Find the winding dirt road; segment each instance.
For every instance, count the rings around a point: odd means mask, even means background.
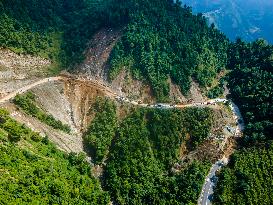
[[[220,160],[213,164],[206,178],[198,201],[198,205],[210,205],[212,204],[211,200],[212,200],[213,193],[213,189],[216,184],[217,180],[216,173],[218,171],[225,165],[228,163],[228,159],[224,157]],[[245,127],[244,121],[239,109],[238,106],[231,101],[229,101],[230,103],[229,105],[233,113],[233,117],[236,122],[237,126],[235,132],[235,137],[240,137]],[[217,99],[215,100],[220,100],[218,99]]]
[[[0,103],[4,103],[15,97],[17,94],[21,94],[39,85],[49,82],[54,81],[58,81],[62,79],[63,77],[58,76],[56,77],[51,77],[42,79],[37,81],[33,83],[23,87],[19,89],[12,92],[0,99]]]
[[[219,103],[224,103],[229,102],[230,107],[233,113],[234,119],[237,123],[237,127],[235,133],[236,136],[240,136],[244,128],[244,122],[242,116],[238,107],[231,101],[224,99],[219,98],[210,100],[206,102],[198,103],[191,103],[183,105],[179,104],[178,105],[164,104],[161,103],[152,105],[140,103],[135,101],[132,101],[124,97],[120,96],[116,93],[108,86],[98,82],[99,81],[93,81],[89,79],[85,79],[66,76],[57,76],[55,77],[51,77],[42,79],[21,88],[12,92],[0,99],[0,104],[4,103],[15,97],[18,94],[22,94],[35,87],[42,84],[55,81],[74,80],[83,82],[87,82],[91,85],[95,86],[100,89],[104,92],[106,96],[113,98],[121,102],[126,102],[135,105],[143,107],[148,107],[158,109],[171,109],[175,108],[198,107],[202,107],[212,105]],[[198,201],[199,205],[211,205],[211,197],[213,193],[213,188],[216,183],[215,178],[216,180],[216,172],[221,169],[221,167],[225,164],[227,160],[222,159],[214,163],[207,177],[203,186],[201,194]]]

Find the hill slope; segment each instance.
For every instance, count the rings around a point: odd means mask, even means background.
[[[273,39],[271,34],[273,31],[273,27],[272,20],[273,14],[272,10],[273,6],[273,1],[269,0],[255,1],[256,0],[247,1],[246,5],[246,2],[242,0],[223,0],[217,1],[197,0],[182,0],[183,4],[187,4],[193,8],[194,13],[202,12],[206,18],[208,18],[209,23],[213,23],[231,39],[235,40],[238,36],[247,41],[252,41],[258,38],[265,38],[268,42],[273,43]]]
[[[0,17],[1,22],[0,46],[7,47],[19,52],[26,52],[50,58],[58,65],[69,66],[81,61],[83,52],[91,36],[101,27],[110,27],[119,28],[123,31],[120,40],[116,43],[108,61],[110,68],[107,74],[112,81],[124,68],[131,72],[134,78],[144,80],[150,84],[154,95],[158,101],[168,101],[170,86],[167,81],[169,77],[180,88],[183,94],[187,94],[190,88],[192,77],[204,88],[211,86],[218,73],[224,69],[226,61],[226,52],[228,41],[219,31],[206,25],[205,19],[201,16],[192,15],[190,9],[181,7],[169,0],[155,1],[144,0],[140,5],[136,0],[127,1],[122,4],[116,0],[108,0],[103,2],[94,0],[77,2],[73,1],[69,3],[61,0],[41,2],[23,2],[16,0],[13,5],[6,1],[2,2],[0,9],[2,13]],[[41,15],[47,13],[48,9],[53,12],[49,15]]]
[[[16,107],[8,103],[3,105],[12,111],[11,115],[19,121],[46,135],[62,149],[68,152],[88,151],[96,167],[92,167],[92,174],[101,177],[102,192],[99,182],[91,176],[91,169],[84,161],[85,156],[76,157],[59,151],[48,142],[47,137],[43,138],[26,127],[11,119],[5,111],[0,111],[0,146],[1,150],[0,177],[4,174],[1,186],[4,203],[36,203],[34,193],[46,203],[109,204],[110,200],[118,204],[191,204],[196,203],[203,182],[211,164],[224,154],[226,148],[232,148],[233,141],[229,147],[225,147],[227,140],[226,135],[232,139],[237,132],[231,128],[237,126],[234,121],[227,120],[230,111],[225,104],[204,103],[194,104],[194,109],[180,104],[176,109],[170,104],[162,104],[150,105],[132,101],[112,93],[111,97],[116,99],[117,103],[103,97],[108,93],[109,87],[100,85],[99,81],[108,81],[121,89],[129,80],[134,84],[122,89],[129,91],[137,88],[139,93],[143,92],[147,101],[169,101],[170,93],[181,92],[186,96],[191,94],[190,89],[192,82],[199,84],[203,93],[213,87],[212,95],[221,93],[225,84],[220,77],[226,74],[226,65],[230,69],[229,82],[232,97],[242,110],[247,123],[245,135],[239,145],[251,147],[245,151],[241,150],[232,158],[234,162],[220,174],[220,188],[217,192],[216,202],[226,204],[234,200],[241,204],[241,195],[235,198],[230,198],[230,192],[238,192],[241,188],[248,197],[251,192],[258,190],[253,184],[255,180],[267,186],[259,194],[259,200],[271,188],[262,181],[271,182],[270,173],[271,162],[268,157],[263,157],[268,163],[255,165],[262,166],[267,176],[259,179],[260,169],[253,169],[249,178],[237,171],[250,169],[252,161],[247,161],[244,156],[256,157],[257,153],[272,153],[261,146],[270,147],[272,128],[272,47],[261,40],[250,44],[239,41],[231,45],[227,38],[213,26],[208,26],[205,19],[200,15],[192,15],[191,9],[171,0],[129,0],[122,3],[118,0],[71,0],[49,0],[9,1],[5,0],[0,2],[0,46],[11,49],[19,54],[26,53],[32,54],[32,61],[46,62],[44,68],[40,66],[27,66],[26,69],[46,75],[50,65],[89,75],[96,81],[83,82],[73,78],[63,83],[48,83],[32,90],[36,96],[29,95],[16,97]],[[3,75],[18,68],[9,69],[5,60]],[[6,176],[16,183],[10,184],[6,181]],[[1,84],[10,86],[10,80],[7,85],[3,76]],[[235,182],[232,190],[224,188]],[[18,73],[23,75],[25,71],[23,66]],[[73,131],[83,134],[84,142],[81,135],[74,135]],[[225,180],[225,177],[233,177],[232,181]],[[34,58],[35,55],[48,59]],[[254,200],[249,196],[249,203]],[[42,166],[46,169],[36,169]],[[87,57],[83,62],[85,53]]]

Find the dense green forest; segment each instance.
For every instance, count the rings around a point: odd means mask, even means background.
[[[264,205],[273,204],[273,195],[272,191],[273,187],[272,181],[273,173],[273,166],[272,162],[273,156],[273,145],[271,141],[269,143],[258,146],[260,147],[247,148],[233,154],[229,164],[220,174],[218,183],[215,191],[216,191],[214,200],[216,204],[228,204],[232,205],[243,204],[257,204]]]
[[[262,40],[258,40],[252,43],[246,43],[238,39],[235,43],[231,44],[229,51],[229,61],[228,65],[231,70],[229,77],[229,86],[232,98],[239,107],[243,115],[246,125],[243,138],[241,139],[240,146],[248,147],[238,151],[232,155],[230,164],[221,171],[216,189],[215,200],[215,204],[273,204],[272,186],[273,166],[272,160],[273,154],[272,140],[273,126],[273,46],[268,44]]]
[[[140,4],[136,1],[131,0],[123,4],[115,4],[119,13],[122,15],[125,8],[128,12],[128,17],[123,21],[128,21],[128,25],[125,28],[124,33],[121,39],[116,45],[111,56],[111,64],[110,77],[114,78],[124,66],[132,72],[134,77],[148,80],[153,89],[155,95],[158,100],[163,101],[167,100],[169,95],[169,86],[167,82],[169,76],[174,83],[178,84],[185,95],[188,92],[190,87],[192,78],[196,80],[202,87],[210,86],[218,73],[225,68],[227,57],[226,52],[228,45],[228,39],[212,26],[208,28],[205,18],[200,15],[193,15],[189,7],[182,7],[180,3],[175,4],[171,1],[145,0]]]
[[[109,61],[109,79],[114,79],[122,69],[128,69],[135,78],[149,82],[158,101],[167,101],[169,94],[168,77],[179,86],[185,96],[189,90],[191,81],[195,80],[204,89],[214,86],[217,75],[227,67],[229,71],[227,78],[231,99],[239,106],[246,124],[244,135],[238,144],[240,148],[231,158],[230,164],[221,171],[214,199],[216,204],[272,204],[272,161],[273,105],[273,46],[260,39],[248,44],[239,39],[232,43],[212,25],[208,26],[204,17],[192,14],[191,9],[171,0],[130,0],[121,2],[117,0],[26,0],[1,0],[0,5],[0,47],[8,48],[18,53],[27,53],[51,59],[57,67],[71,68],[82,60],[87,43],[100,28],[110,27],[122,31],[122,36],[113,49]],[[84,204],[88,203],[99,204],[107,204],[111,198],[118,204],[195,204],[205,176],[209,169],[209,163],[194,161],[176,175],[169,171],[178,158],[178,151],[181,144],[190,136],[187,143],[189,149],[194,149],[208,137],[212,122],[212,114],[210,109],[160,110],[142,109],[136,110],[123,120],[119,122],[116,115],[116,107],[110,100],[98,99],[94,106],[94,119],[85,135],[85,141],[92,152],[94,164],[106,164],[102,178],[103,186],[108,193],[102,191],[98,181],[90,177],[90,168],[84,161],[84,156],[67,155],[57,150],[49,141],[10,119],[5,111],[1,111],[0,126],[0,196],[0,203],[13,204],[35,203],[50,204]],[[29,94],[22,96],[17,96],[14,101],[22,110],[55,128],[68,132],[70,128],[55,119],[36,106],[34,96]],[[224,79],[207,92],[208,97],[213,98],[223,93]]]
[[[181,171],[175,174],[171,172],[171,168],[179,158],[178,153],[180,145],[186,140],[186,135],[190,136],[189,142],[196,146],[208,137],[212,123],[212,113],[211,109],[205,109],[165,110],[141,109],[136,110],[118,124],[116,113],[116,107],[110,100],[98,98],[93,107],[96,114],[86,134],[86,139],[90,140],[88,145],[96,150],[93,159],[95,163],[100,163],[106,156],[106,166],[102,178],[103,187],[106,192],[102,191],[99,182],[91,177],[91,166],[85,162],[85,155],[66,154],[58,150],[46,137],[44,138],[33,132],[25,126],[11,119],[6,111],[1,110],[0,117],[0,174],[0,187],[1,197],[0,202],[6,204],[34,204],[38,202],[42,204],[108,204],[110,197],[118,204],[194,204],[197,200],[205,177],[211,164],[207,162],[193,161]],[[113,122],[108,125],[106,121]],[[12,180],[12,184],[6,182]]]
[[[104,22],[105,17],[102,14],[104,4],[97,0],[73,0],[69,1],[63,0],[46,0],[42,1],[30,0],[26,1],[20,0],[2,0],[0,3],[0,47],[7,47],[19,53],[27,53],[37,55],[51,59],[60,66],[65,67],[69,66],[72,63],[79,62],[82,58],[82,54],[88,41],[91,39],[92,35]]]
[[[193,162],[182,171],[175,174],[170,172],[171,168],[179,158],[178,154],[180,146],[186,139],[186,134],[189,133],[193,144],[201,143],[203,139],[208,137],[211,126],[211,122],[212,118],[209,109],[190,109],[181,111],[177,110],[173,111],[167,110],[144,110],[137,110],[121,122],[118,129],[106,163],[106,168],[104,176],[105,187],[109,192],[113,200],[118,204],[196,204],[204,179],[210,168],[210,163],[206,162]],[[197,136],[203,136],[198,139]],[[201,125],[200,121],[204,122]]]
[[[88,147],[92,155],[93,161],[97,164],[102,163],[108,151],[114,137],[117,126],[116,106],[111,100],[102,98],[97,98],[96,101],[92,107],[93,108],[92,112],[95,114],[95,118],[93,119],[91,124],[84,136],[85,143]]]
[[[102,191],[99,181],[91,176],[91,167],[85,160],[85,156],[81,154],[77,155],[72,153],[68,154],[58,150],[47,138],[44,138],[33,132],[24,125],[18,123],[10,118],[5,110],[0,110],[0,200],[0,204],[90,204],[109,204],[110,198],[107,192]]]
[[[35,100],[35,96],[32,92],[28,92],[28,93],[21,95],[16,95],[14,99],[13,100],[14,104],[18,106],[20,108],[26,113],[38,119],[48,125],[56,129],[69,133],[71,132],[71,127],[70,129],[69,125],[63,124],[60,120],[56,120],[51,114],[48,114],[36,105]]]
[[[29,1],[14,0],[10,1],[5,0],[0,2],[0,47],[7,47],[17,52],[22,52],[39,55],[49,58],[61,66],[66,68],[82,60],[82,54],[93,34],[102,27],[111,27],[123,30],[122,38],[115,46],[110,59],[111,68],[109,73],[110,79],[114,78],[125,65],[135,78],[147,80],[151,86],[157,99],[161,101],[168,100],[169,93],[168,76],[175,83],[179,85],[183,93],[187,95],[192,79],[196,80],[202,87],[210,86],[218,73],[225,68],[227,57],[226,52],[228,45],[227,38],[212,26],[208,28],[205,18],[200,15],[193,15],[189,7],[182,7],[180,3],[175,3],[169,0],[129,0],[121,3],[117,0],[108,0],[104,1],[96,0],[79,0],[67,1],[63,0]]]
[[[258,40],[252,43],[246,43],[240,40],[237,41],[237,42],[231,45],[229,57],[230,58],[228,66],[232,69],[229,79],[229,87],[231,92],[231,96],[239,107],[247,124],[245,132],[246,137],[244,138],[246,142],[251,144],[255,142],[259,142],[263,140],[272,139],[273,125],[273,46],[268,44],[262,40]]]
[[[210,167],[210,162],[205,162],[193,161],[180,172],[173,174],[170,170],[179,159],[179,149],[182,143],[187,143],[189,149],[193,149],[203,142],[208,137],[211,130],[213,115],[212,110],[192,108],[183,110],[169,110],[137,109],[130,114],[124,120],[117,120],[115,105],[110,100],[98,98],[93,106],[93,110],[96,111],[95,117],[85,135],[85,139],[89,148],[94,151],[92,159],[95,164],[99,164],[104,160],[105,171],[102,176],[103,186],[110,194],[113,201],[119,204],[195,204],[199,195],[204,179]]]

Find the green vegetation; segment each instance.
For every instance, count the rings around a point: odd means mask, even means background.
[[[117,131],[113,146],[110,151],[106,166],[105,181],[106,190],[110,192],[113,199],[119,204],[195,204],[201,190],[204,178],[210,167],[209,163],[194,162],[185,169],[177,174],[172,174],[169,170],[178,159],[178,150],[185,138],[187,131],[191,131],[192,140],[195,142],[200,141],[193,136],[208,136],[210,127],[210,110],[189,109],[184,111],[154,110],[140,110],[136,111],[125,119],[120,125]],[[197,122],[197,119],[204,122],[204,127]],[[191,121],[192,117],[196,119]]]
[[[247,124],[245,132],[246,137],[244,139],[247,144],[251,144],[265,140],[272,139],[273,127],[273,46],[268,44],[262,40],[258,40],[252,43],[245,43],[239,40],[236,43],[232,44],[230,51],[229,67],[234,69],[230,72],[229,87],[231,92],[231,96],[239,107]]]
[[[49,58],[61,66],[67,66],[72,63],[79,62],[82,58],[82,53],[87,43],[91,38],[92,34],[101,26],[104,19],[101,13],[104,9],[100,1],[94,0],[73,0],[69,1],[59,0],[51,0],[39,1],[31,0],[27,1],[15,0],[12,1],[4,0],[0,2],[0,47],[7,47],[19,53],[27,53]]]
[[[93,109],[96,113],[95,117],[90,126],[85,137],[88,147],[95,150],[92,158],[95,163],[101,163],[107,156],[103,181],[104,187],[111,195],[113,201],[118,204],[192,204],[196,203],[198,197],[205,177],[210,167],[210,163],[195,161],[191,163],[181,172],[174,174],[170,171],[173,166],[179,159],[179,148],[183,142],[187,142],[189,148],[193,149],[203,142],[209,135],[212,124],[212,111],[209,109],[200,109],[194,108],[182,110],[137,109],[119,123],[117,122],[116,107],[110,100],[98,98],[94,104]]]
[[[0,110],[0,156],[0,169],[3,174],[0,175],[0,185],[1,203],[24,204],[34,204],[38,202],[42,204],[109,204],[110,195],[117,204],[193,204],[197,201],[205,176],[209,170],[211,164],[207,162],[192,161],[184,170],[174,174],[170,171],[174,163],[178,161],[178,152],[182,143],[186,140],[193,146],[197,146],[207,138],[211,129],[212,113],[210,109],[163,110],[145,109],[136,110],[117,125],[116,106],[108,99],[98,98],[94,104],[93,110],[96,114],[85,137],[90,148],[95,148],[94,159],[96,163],[102,162],[107,153],[108,157],[103,177],[104,187],[107,192],[102,191],[98,182],[90,176],[90,167],[85,161],[83,155],[65,154],[54,147],[47,138],[43,138],[26,127],[11,119],[6,111]],[[16,98],[23,106],[30,105],[29,100],[33,103],[34,98],[33,94],[29,93],[22,98]],[[33,109],[29,114],[35,113],[36,107],[32,105]],[[7,180],[12,180],[14,184],[7,183]],[[186,139],[189,134],[190,140]]]
[[[215,204],[272,204],[273,200],[272,189],[273,189],[272,182],[273,171],[272,167],[273,147],[272,145],[273,121],[273,47],[262,40],[258,40],[252,43],[246,43],[238,39],[236,43],[231,44],[229,52],[229,62],[228,66],[232,70],[229,76],[229,87],[231,92],[231,96],[239,107],[246,123],[246,127],[243,138],[240,145],[246,147],[233,154],[229,165],[221,171],[216,189],[215,200]]]
[[[71,67],[83,59],[82,53],[94,33],[104,26],[122,30],[123,34],[111,53],[109,75],[110,79],[114,79],[122,69],[128,69],[136,79],[141,79],[149,82],[158,101],[168,101],[169,91],[168,77],[180,87],[185,96],[189,90],[192,79],[197,81],[211,99],[223,94],[223,82],[220,80],[219,86],[213,87],[217,74],[227,67],[231,71],[228,76],[228,86],[231,92],[231,97],[241,110],[246,123],[246,129],[240,145],[246,147],[233,154],[230,165],[221,171],[215,198],[216,204],[272,204],[272,164],[273,102],[273,46],[266,44],[262,39],[251,43],[246,43],[240,40],[234,43],[229,43],[225,36],[212,26],[207,26],[205,18],[201,14],[193,15],[189,7],[181,7],[181,3],[170,0],[129,0],[121,3],[117,0],[69,0],[51,0],[39,1],[1,0],[0,5],[0,47],[9,48],[19,53],[28,53],[52,59],[57,65]],[[94,162],[100,164],[107,158],[103,180],[105,188],[117,204],[195,204],[200,191],[204,176],[208,172],[209,164],[205,162],[194,162],[177,174],[172,174],[169,170],[178,159],[178,150],[184,141],[188,148],[194,149],[208,137],[212,122],[212,112],[208,109],[163,110],[137,109],[121,122],[117,121],[115,105],[110,100],[98,99],[94,106],[95,117],[85,136],[88,147],[94,151]],[[50,143],[28,129],[7,117],[7,114],[1,111],[0,126],[0,179],[0,203],[22,204],[26,203],[65,204],[65,200],[72,204],[83,204],[87,203],[104,204],[109,202],[109,196],[100,190],[98,182],[90,177],[82,156],[68,156],[56,150]],[[69,133],[70,128],[43,112],[35,103],[34,95],[30,94],[15,97],[14,102],[27,113],[55,128]],[[7,184],[7,180],[15,182]]]
[[[185,169],[177,174],[172,174],[170,170],[174,163],[178,161],[178,151],[189,130],[191,130],[190,136],[200,135],[208,137],[208,132],[203,130],[210,130],[210,110],[205,110],[191,109],[183,111],[157,110],[138,110],[129,116],[120,124],[106,164],[106,171],[104,176],[106,189],[117,204],[196,204],[205,176],[210,169],[210,163],[202,162],[194,162]],[[201,128],[197,120],[206,122]],[[192,115],[196,120],[191,120]],[[194,142],[197,140],[193,137]]]
[[[82,54],[93,34],[102,27],[111,27],[117,29],[124,28],[122,37],[113,50],[110,61],[111,67],[109,75],[112,80],[124,66],[131,71],[134,77],[147,80],[151,85],[157,99],[161,101],[168,100],[169,93],[168,76],[172,79],[174,83],[178,84],[185,95],[189,91],[192,77],[203,87],[210,86],[217,73],[225,68],[227,57],[226,53],[228,45],[228,40],[214,26],[208,27],[205,18],[200,15],[193,15],[188,7],[183,8],[180,3],[175,3],[169,0],[129,0],[122,3],[118,0],[72,0],[68,2],[63,0],[30,1],[23,1],[15,0],[11,3],[7,0],[0,2],[0,47],[6,47],[20,53],[24,52],[42,56],[51,59],[58,64],[66,67],[72,64],[79,62],[83,59]]]
[[[14,103],[18,106],[25,112],[30,115],[36,118],[55,129],[61,130],[67,133],[70,133],[71,130],[69,126],[64,124],[59,120],[57,120],[51,115],[47,114],[35,104],[35,96],[33,93],[29,92],[23,95],[17,95],[13,100]]]
[[[91,171],[90,166],[85,160],[85,156],[81,154],[66,154],[58,150],[53,144],[49,142],[47,138],[43,138],[38,134],[33,132],[25,126],[11,119],[6,111],[0,109],[0,199],[0,204],[89,204],[109,204],[110,198],[108,194],[102,190],[98,181],[91,176]]]
[[[199,84],[203,87],[210,86],[217,73],[225,68],[227,57],[226,52],[228,45],[228,39],[213,27],[208,27],[205,18],[200,15],[193,15],[189,7],[184,8],[178,3],[173,3],[173,1],[143,0],[140,4],[137,0],[132,0],[120,4],[112,0],[116,10],[120,15],[118,19],[122,18],[124,21],[129,22],[121,39],[117,44],[111,56],[111,62],[110,78],[114,78],[124,66],[130,70],[136,78],[140,78],[148,80],[152,87],[156,98],[160,101],[167,101],[169,94],[169,86],[167,82],[169,76],[175,83],[179,85],[185,95],[189,90],[192,78],[196,79]],[[127,15],[123,16],[125,10]]]
[[[211,130],[212,122],[212,111],[206,108],[202,109],[189,108],[185,110],[179,111],[180,110],[172,111],[167,110],[163,111],[155,110],[150,110],[146,112],[148,122],[146,122],[150,137],[151,143],[152,149],[153,147],[155,157],[164,165],[168,168],[178,160],[178,150],[180,146],[185,140],[187,133],[191,138],[187,141],[188,149],[194,149],[205,140],[206,140]]]
[[[207,97],[211,99],[214,99],[220,97],[224,94],[225,89],[224,87],[225,83],[225,79],[223,78],[221,78],[219,84],[211,89],[207,92]]]
[[[273,204],[273,192],[272,194],[273,186],[272,182],[273,172],[272,166],[273,152],[273,145],[271,141],[264,147],[259,147],[244,149],[234,154],[233,155],[229,164],[221,173],[219,177],[219,182],[215,191],[216,191],[215,204],[228,204],[232,205],[243,204],[257,204],[264,205]]]
[[[94,152],[92,157],[94,161],[96,164],[101,163],[104,159],[108,151],[112,141],[114,137],[117,126],[116,106],[113,102],[108,99],[101,98],[97,98],[96,101],[93,106],[93,112],[95,113],[95,117],[87,131],[84,137],[85,142],[89,146],[90,150]]]

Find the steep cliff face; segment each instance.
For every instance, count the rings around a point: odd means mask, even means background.
[[[204,16],[208,18],[209,23],[213,23],[221,30],[233,40],[237,37],[241,37],[249,42],[258,38],[264,38],[271,43],[273,42],[273,39],[271,34],[273,30],[272,18],[273,16],[273,0],[267,0],[256,1],[252,0],[247,2],[242,0],[229,0],[211,1],[203,0],[199,1],[193,0],[184,0],[183,3],[188,5],[192,7],[194,13],[202,12]]]

